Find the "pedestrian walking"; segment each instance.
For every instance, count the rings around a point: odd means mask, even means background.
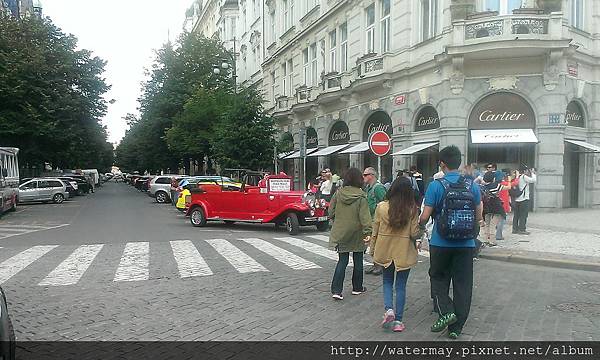
[[[531,233],[526,230],[526,226],[530,204],[530,196],[531,192],[530,185],[537,181],[537,177],[534,169],[530,169],[525,164],[521,168],[522,173],[517,173],[518,185],[510,189],[510,194],[514,199],[514,212],[512,234],[528,235]]]
[[[383,318],[382,326],[396,332],[404,331],[403,315],[406,296],[406,286],[410,270],[417,262],[418,249],[421,244],[420,236],[422,232],[418,225],[418,209],[414,199],[413,189],[409,179],[400,176],[392,184],[387,194],[387,199],[377,205],[370,242],[370,252],[373,257],[373,262],[383,267],[383,295],[385,312]],[[396,297],[394,306],[394,285]]]
[[[486,184],[482,186],[483,214],[485,222],[484,234],[485,236],[485,244],[490,247],[497,246],[497,240],[502,240],[497,237],[497,231],[502,219],[506,218],[506,213],[499,195],[500,191],[508,191],[511,186],[503,186],[497,181],[495,173],[493,171],[489,171],[484,174],[483,181]]]
[[[365,188],[365,192],[367,193],[368,204],[371,217],[373,217],[375,213],[375,210],[378,204],[385,199],[386,194],[387,190],[378,180],[378,175],[375,169],[371,167],[367,167],[363,172],[363,179]],[[380,265],[375,264],[369,268],[365,271],[374,275],[382,275],[382,269]]]
[[[470,311],[473,283],[473,254],[475,246],[475,239],[483,222],[482,215],[481,193],[478,185],[458,173],[461,162],[461,151],[455,146],[447,146],[439,152],[439,161],[444,177],[433,182],[429,185],[425,195],[425,205],[419,221],[422,228],[434,214],[434,228],[430,244],[430,268],[429,272],[434,300],[434,305],[439,315],[438,319],[431,327],[431,332],[441,332],[448,327],[448,338],[455,339],[459,337],[467,320]],[[452,283],[453,297],[449,296],[450,283]]]
[[[343,179],[343,187],[336,192],[331,201],[329,209],[329,215],[333,224],[329,239],[329,247],[338,253],[339,259],[333,277],[331,287],[332,297],[337,300],[343,300],[343,286],[346,268],[348,264],[350,253],[352,253],[354,264],[352,279],[352,295],[359,295],[367,291],[363,284],[363,255],[366,249],[365,239],[369,237],[372,231],[372,222],[367,197],[362,187],[361,171],[355,168],[350,168],[346,173]]]

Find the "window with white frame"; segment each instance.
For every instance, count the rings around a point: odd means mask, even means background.
[[[381,0],[381,18],[380,22],[381,28],[381,51],[382,53],[386,52],[390,50],[391,36],[391,0]]]
[[[270,15],[271,39],[271,43],[277,42],[276,41],[277,36],[276,27],[275,12],[271,12]]]
[[[329,62],[329,72],[333,72],[337,71],[337,52],[336,54],[337,48],[337,30],[335,29],[329,33],[329,42],[330,48],[329,46],[330,51]]]
[[[311,86],[317,86],[318,82],[317,80],[318,78],[318,72],[317,65],[318,67],[317,54],[317,44],[313,43],[310,47],[311,72]]]
[[[497,11],[501,15],[507,15],[512,14],[513,10],[521,8],[523,5],[523,0],[484,0],[485,11]]]
[[[421,0],[421,8],[422,30],[422,41],[432,38],[437,34],[438,30],[439,7],[438,6],[439,0]]]
[[[285,63],[281,65],[282,76],[281,79],[282,83],[282,87],[281,92],[282,90],[282,95],[288,95],[287,78],[286,63]]]
[[[288,0],[289,2],[289,9],[288,14],[289,18],[288,23],[288,28],[294,26],[294,20],[295,22],[294,13],[294,0]]]
[[[375,53],[375,4],[372,4],[365,9],[366,25],[366,50],[365,48],[366,53]]]
[[[348,70],[347,65],[348,44],[347,23],[342,23],[339,28],[340,36],[340,67],[343,72]]]
[[[283,14],[283,26],[282,33],[284,33],[289,27],[289,7],[288,0],[283,0],[283,10],[282,8]]]
[[[571,0],[570,21],[571,25],[576,28],[580,29],[584,29],[584,0]]]
[[[287,67],[288,85],[289,89],[288,90],[288,95],[291,96],[293,95],[294,86],[293,81],[294,74],[293,69],[293,59],[290,59],[287,63]]]
[[[275,101],[276,97],[276,91],[275,93],[276,84],[276,80],[275,73],[273,70],[270,74],[271,80],[271,92],[273,101]]]
[[[326,66],[326,57],[325,40],[323,39],[324,40],[320,40],[318,46],[319,44],[318,52],[319,50],[319,59],[320,57],[318,72],[319,75],[325,72]]]
[[[309,52],[308,48],[307,48],[303,50],[303,77],[304,85],[309,86],[310,84],[310,80],[309,63],[310,65],[309,58]]]

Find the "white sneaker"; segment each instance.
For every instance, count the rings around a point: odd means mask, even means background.
[[[382,324],[382,327],[385,327],[395,321],[395,313],[393,309],[388,309],[384,315]]]
[[[333,299],[338,300],[343,300],[343,295],[341,294],[333,294],[332,297]]]

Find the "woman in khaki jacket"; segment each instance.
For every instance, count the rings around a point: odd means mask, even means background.
[[[370,252],[373,257],[373,262],[383,267],[383,289],[385,312],[382,327],[390,328],[395,332],[402,332],[406,328],[402,322],[406,293],[406,285],[410,270],[417,262],[418,249],[421,243],[415,240],[420,239],[421,232],[418,225],[418,210],[415,202],[414,191],[408,178],[399,177],[392,184],[387,194],[387,200],[378,204],[375,213],[372,236],[370,240]],[[396,287],[396,309],[394,312],[393,299],[393,292],[394,282]]]

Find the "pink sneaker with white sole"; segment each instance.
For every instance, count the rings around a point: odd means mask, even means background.
[[[395,332],[401,332],[405,330],[405,326],[402,322],[398,321],[395,321],[392,327],[392,331]]]

